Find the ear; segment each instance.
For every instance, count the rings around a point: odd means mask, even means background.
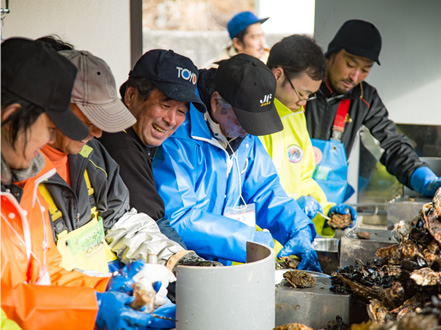
[[[217,109],[217,107],[219,103],[219,96],[220,96],[219,92],[215,91],[211,96],[210,103],[211,109],[213,113],[215,113]]]
[[[272,70],[272,71],[277,81],[282,77],[283,77],[283,73],[284,73],[282,68],[278,67],[277,67],[273,69]]]
[[[21,109],[21,105],[17,103],[15,103],[6,107],[1,110],[1,121],[2,123],[6,121],[12,114]]]
[[[124,96],[124,103],[130,111],[133,111],[134,105],[136,100],[138,96],[138,89],[132,86],[128,86],[130,87],[127,87]]]
[[[233,46],[238,53],[240,53],[243,49],[244,48],[242,43],[239,39],[235,37],[236,38],[233,38],[232,42]]]

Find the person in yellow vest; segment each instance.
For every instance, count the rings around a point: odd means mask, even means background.
[[[54,174],[55,170],[50,160],[39,152],[46,143],[54,141],[56,126],[72,139],[85,139],[89,131],[68,107],[77,70],[74,65],[54,51],[32,40],[23,38],[10,38],[1,43],[1,230],[0,249],[1,307],[2,311],[1,328],[12,329],[14,325],[6,319],[14,321],[23,329],[122,329],[133,329],[148,325],[153,317],[149,314],[136,311],[127,305],[136,298],[120,291],[121,286],[130,286],[129,279],[138,273],[138,268],[130,266],[130,273],[124,272],[97,277],[92,277],[76,271],[68,271],[60,266],[61,256],[53,241],[48,206],[38,190],[39,183]]]
[[[314,154],[310,138],[307,129],[304,110],[304,106],[308,100],[313,98],[324,77],[326,68],[326,60],[322,50],[311,37],[303,35],[293,35],[284,38],[272,47],[269,56],[267,65],[272,71],[276,78],[277,82],[275,105],[285,128],[280,132],[261,137],[261,140],[272,158],[284,188],[291,197],[295,198],[306,214],[313,220],[317,233],[321,236],[334,236],[335,230],[327,225],[323,214],[328,215],[335,213],[346,214],[351,213],[352,220],[356,221],[357,213],[353,207],[343,204],[337,204],[329,202],[325,194],[319,185],[312,177],[315,167]]]

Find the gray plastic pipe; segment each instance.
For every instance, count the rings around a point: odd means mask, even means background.
[[[247,242],[247,264],[224,267],[199,267],[177,266],[176,299],[176,330],[213,330],[217,329],[222,330],[246,329],[261,330],[273,329],[275,324],[275,251],[258,243]]]

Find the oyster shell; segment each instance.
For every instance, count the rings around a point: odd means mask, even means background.
[[[316,281],[315,281],[314,277],[307,273],[307,272],[299,270],[291,270],[293,271],[288,271],[283,274],[283,277],[295,288],[307,288],[312,287],[314,286]]]

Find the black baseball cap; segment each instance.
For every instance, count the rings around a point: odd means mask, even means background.
[[[379,30],[371,23],[363,20],[353,19],[345,22],[338,31],[332,41],[329,43],[327,52],[324,54],[328,58],[333,53],[337,52],[343,49],[349,53],[354,55],[368,58],[376,62],[380,65],[379,59],[382,43],[382,39]]]
[[[215,75],[214,82],[215,88],[223,98],[231,105],[238,120],[242,127],[250,134],[260,136],[275,133],[282,130],[283,126],[274,104],[274,100],[276,88],[276,80],[274,75],[264,63],[255,57],[245,54],[239,54],[227,60],[221,61]]]
[[[189,58],[173,52],[172,50],[155,49],[147,52],[138,60],[133,69],[129,74],[130,77],[140,77],[149,79],[158,89],[170,98],[177,101],[190,102],[201,112],[205,112],[206,108],[204,104],[196,94],[197,81],[199,74],[198,69]]]
[[[36,41],[24,38],[11,38],[4,41],[1,45],[1,81],[2,87],[19,97],[42,108],[58,128],[68,137],[75,140],[81,140],[89,136],[89,130],[70,109],[70,103],[72,91],[77,71],[76,67],[68,60],[46,45]]]

